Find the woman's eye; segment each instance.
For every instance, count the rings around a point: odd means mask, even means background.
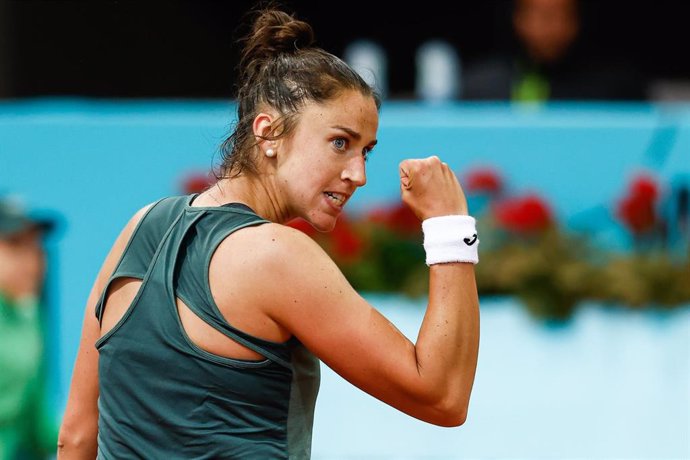
[[[347,144],[346,140],[343,138],[337,138],[332,141],[332,142],[335,148],[339,150],[344,150]]]
[[[365,147],[362,152],[363,158],[364,156],[365,161],[368,161],[371,155],[371,153],[373,149],[373,147]]]

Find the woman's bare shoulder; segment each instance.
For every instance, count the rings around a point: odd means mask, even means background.
[[[219,247],[214,257],[234,264],[240,260],[243,266],[256,266],[279,273],[286,271],[294,271],[296,263],[330,261],[329,257],[325,252],[312,238],[300,231],[288,226],[274,223],[268,223],[261,225],[240,229],[228,237]]]
[[[347,283],[336,265],[321,247],[310,237],[300,231],[283,225],[270,223],[241,229],[231,235],[220,244],[213,257],[209,269],[209,280],[214,297],[221,305],[227,299],[236,309],[240,305],[250,305],[272,318],[279,316],[281,311],[291,310],[295,303],[311,303],[314,292],[311,288],[316,279],[329,284]]]

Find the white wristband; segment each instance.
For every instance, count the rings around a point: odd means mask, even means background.
[[[424,235],[424,246],[426,253],[426,265],[457,262],[478,263],[478,251],[479,241],[476,229],[476,222],[473,217],[465,215],[451,215],[428,218],[421,223]]]

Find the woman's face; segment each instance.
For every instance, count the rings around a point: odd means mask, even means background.
[[[14,301],[27,296],[39,296],[43,280],[45,268],[45,258],[42,246],[41,231],[37,228],[31,228],[10,236],[0,238],[0,292]]]
[[[342,93],[339,97],[324,103],[308,103],[302,111],[294,131],[289,137],[279,140],[276,145],[277,155],[277,165],[276,178],[280,189],[284,192],[286,209],[289,215],[301,217],[311,223],[317,230],[324,231],[332,230],[343,207],[358,187],[366,184],[365,162],[368,154],[375,144],[378,125],[378,114],[374,99],[357,91],[351,90]]]

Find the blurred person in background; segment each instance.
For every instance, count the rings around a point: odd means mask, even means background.
[[[0,460],[45,458],[53,454],[57,440],[57,423],[48,407],[45,389],[44,348],[41,300],[46,266],[42,237],[54,226],[52,221],[33,218],[16,203],[10,200],[0,198]]]
[[[577,47],[582,31],[581,7],[577,0],[515,0],[513,5],[512,24],[518,47],[514,52],[485,59],[467,65],[462,78],[463,98],[471,100],[508,100],[516,102],[543,102],[553,100],[641,100],[646,98],[646,83],[637,70],[622,62],[598,62],[591,56],[583,56]]]

